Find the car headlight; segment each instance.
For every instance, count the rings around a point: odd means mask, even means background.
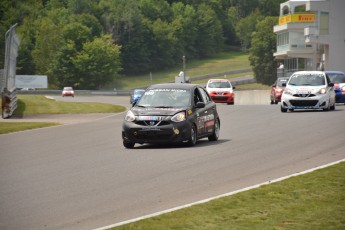
[[[283,92],[283,94],[293,95],[291,90],[289,89],[285,89]]]
[[[326,88],[321,88],[323,89],[320,89],[319,93],[321,94],[325,94],[327,90]]]
[[[341,91],[345,92],[345,87],[344,85],[341,89]]]
[[[126,115],[125,118],[126,121],[130,121],[131,122],[135,120],[135,116],[132,111],[129,110]]]
[[[171,119],[172,121],[176,122],[180,122],[186,120],[186,115],[184,111],[180,112],[174,115]]]

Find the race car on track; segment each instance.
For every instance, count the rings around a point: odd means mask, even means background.
[[[233,90],[236,88],[232,86],[230,81],[226,79],[209,79],[206,85],[206,89],[209,94],[214,102],[219,103],[221,103],[234,104],[235,96]]]
[[[149,143],[153,144],[158,143],[185,143],[190,146],[194,146],[199,138],[207,138],[211,141],[217,141],[219,137],[220,127],[220,119],[216,108],[216,104],[212,101],[206,90],[202,86],[194,84],[171,83],[159,84],[150,86],[145,92],[140,99],[126,114],[123,122],[122,131],[123,145],[127,148],[133,148],[136,143],[142,144]]]
[[[281,100],[281,112],[287,112],[287,110],[292,111],[296,109],[322,109],[326,111],[335,109],[335,93],[333,87],[334,85],[325,73],[320,71],[300,71],[294,73],[290,78],[283,93]]]
[[[336,97],[336,103],[344,103],[345,105],[345,75],[343,72],[337,71],[325,71],[325,72],[330,79],[334,84],[334,88]]]
[[[283,77],[282,78],[278,78],[275,82],[271,87],[270,99],[271,103],[272,104],[276,104],[281,101],[281,97],[285,87],[283,86],[284,82],[286,84],[289,78]]]
[[[75,97],[74,96],[74,91],[72,87],[64,87],[62,91],[62,97],[69,96]]]

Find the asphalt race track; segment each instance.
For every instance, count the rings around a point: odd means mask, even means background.
[[[235,105],[217,104],[221,120],[220,141],[211,143],[206,139],[200,140],[195,147],[137,145],[131,150],[123,148],[121,137],[121,126],[124,114],[117,114],[100,119],[60,126],[0,135],[0,229],[12,230],[69,229],[77,230],[94,229],[222,194],[340,160],[345,159],[344,142],[345,105],[338,105],[335,111],[301,111],[281,113],[279,105],[271,105],[267,91],[237,92]],[[74,101],[98,101],[129,106],[129,98],[105,96],[63,98],[56,96],[59,100]]]

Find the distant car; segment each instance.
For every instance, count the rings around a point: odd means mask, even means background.
[[[206,91],[202,86],[194,84],[176,83],[161,84],[153,85],[148,88],[137,103],[126,113],[122,127],[123,146],[127,148],[133,148],[136,143],[142,144],[149,143],[153,144],[158,143],[184,143],[190,146],[194,146],[199,138],[207,138],[211,141],[218,141],[220,130],[220,119],[217,112],[216,105],[211,99]]]
[[[300,71],[294,73],[290,78],[283,93],[281,100],[281,112],[286,112],[288,110],[292,111],[296,109],[322,109],[326,111],[335,109],[335,93],[333,88],[334,84],[330,82],[330,80],[327,75],[323,72],[319,71]]]
[[[62,91],[62,97],[69,96],[75,97],[74,96],[74,91],[72,87],[64,87]]]
[[[24,91],[31,91],[36,89],[34,88],[22,88],[19,90]]]
[[[330,81],[334,83],[334,87],[336,98],[336,103],[344,103],[345,105],[345,76],[344,72],[336,71],[325,71],[330,80]]]
[[[145,91],[144,89],[135,89],[131,95],[130,98],[130,102],[131,104],[135,103],[140,99],[142,95]]]
[[[278,78],[272,86],[271,88],[270,97],[271,104],[276,104],[281,101],[281,97],[284,89],[285,87],[283,86],[284,82],[286,84],[289,78],[283,77],[285,78]]]
[[[230,81],[226,79],[211,79],[207,82],[206,87],[206,89],[209,94],[214,102],[219,103],[235,104],[234,103],[235,98],[234,91],[235,87],[233,87]]]

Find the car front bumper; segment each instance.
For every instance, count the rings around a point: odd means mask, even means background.
[[[210,94],[211,99],[216,103],[232,103],[233,105],[234,101],[234,94],[221,95],[215,94]]]
[[[170,143],[187,142],[190,137],[190,132],[192,125],[191,121],[187,121],[172,123],[168,123],[163,125],[155,126],[146,126],[132,122],[125,121],[123,124],[122,135],[123,141],[143,144],[146,143]]]
[[[327,94],[321,95],[317,95],[310,97],[298,97],[291,95],[287,94],[283,94],[282,98],[281,99],[281,104],[282,108],[289,109],[324,109],[328,108],[329,104],[329,97]]]

